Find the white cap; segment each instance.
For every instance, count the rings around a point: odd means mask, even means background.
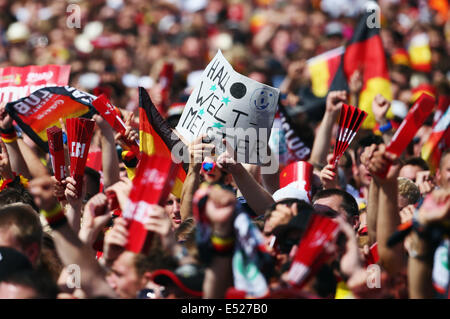
[[[408,112],[409,111],[407,106],[404,102],[397,100],[393,100],[391,103],[391,109],[394,115],[403,119],[405,118]]]
[[[282,200],[289,199],[295,199],[302,200],[308,203],[310,203],[307,193],[305,190],[296,188],[291,186],[287,186],[285,187],[280,189],[275,192],[272,196],[275,201],[278,202]]]

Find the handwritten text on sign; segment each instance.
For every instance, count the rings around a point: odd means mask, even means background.
[[[182,136],[190,142],[200,135],[206,133],[212,138],[218,152],[221,153],[224,149],[221,143],[222,138],[226,138],[238,154],[238,161],[240,157],[244,162],[259,164],[264,163],[261,156],[267,149],[267,142],[277,107],[279,90],[253,80],[236,72],[219,51],[205,69],[196,87],[190,96],[176,129]],[[264,134],[260,133],[265,130]]]

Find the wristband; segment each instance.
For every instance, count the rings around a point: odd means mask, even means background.
[[[11,143],[15,142],[17,139],[18,138],[17,135],[16,131],[14,129],[11,131],[8,130],[8,132],[2,131],[0,135],[3,142],[8,144]]]
[[[223,238],[215,235],[211,235],[211,241],[214,251],[219,254],[226,254],[231,253],[234,247],[234,238],[232,237]]]
[[[64,211],[61,207],[59,203],[52,209],[50,210],[45,210],[41,209],[41,213],[46,219],[48,223],[51,227],[55,229],[67,223],[67,219],[64,213]]]
[[[379,127],[379,131],[382,133],[384,133],[392,129],[392,126],[391,121],[388,121],[388,123],[384,125]]]

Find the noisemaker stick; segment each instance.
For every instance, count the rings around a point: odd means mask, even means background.
[[[63,134],[61,129],[55,126],[53,126],[47,129],[47,134],[50,156],[51,154],[51,161],[53,170],[55,177],[58,181],[62,181],[66,177],[65,170],[65,160],[64,151]],[[59,201],[64,201],[65,197],[63,196],[58,198]]]

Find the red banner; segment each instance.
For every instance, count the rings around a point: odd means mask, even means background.
[[[136,253],[147,252],[150,247],[152,236],[145,228],[144,225],[152,204],[164,205],[166,199],[173,187],[180,165],[174,163],[168,158],[157,155],[149,156],[143,153],[135,177],[133,180],[133,184],[129,199],[129,204],[123,212],[123,217],[128,220],[129,238],[125,249]]]
[[[12,67],[0,68],[0,101],[5,102],[11,102],[27,96],[35,91],[44,87],[57,86],[63,86],[68,85],[70,72],[70,65],[47,65],[43,66]]]

